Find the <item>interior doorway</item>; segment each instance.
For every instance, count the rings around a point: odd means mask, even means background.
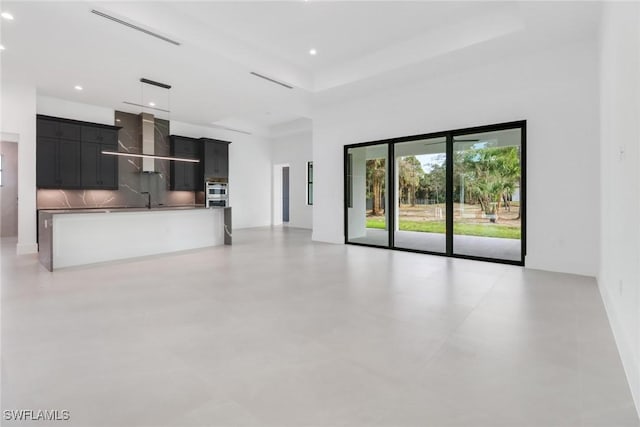
[[[272,182],[272,225],[288,225],[290,218],[290,164],[278,164],[273,165]]]
[[[18,147],[17,142],[1,141],[0,146],[0,237],[17,237],[18,233]]]

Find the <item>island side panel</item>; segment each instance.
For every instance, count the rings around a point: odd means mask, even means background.
[[[225,229],[224,238],[224,245],[232,245],[232,208],[227,206],[224,210],[224,231]]]
[[[39,212],[38,219],[38,257],[41,264],[50,271],[53,271],[52,240],[52,233],[53,227],[52,214],[45,212]]]
[[[60,214],[54,216],[53,243],[53,264],[55,268],[67,267],[174,252],[220,245],[224,245],[224,220],[222,210],[210,209],[194,209],[189,210],[119,212],[103,213]]]

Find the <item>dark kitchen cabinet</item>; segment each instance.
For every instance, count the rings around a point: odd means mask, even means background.
[[[171,190],[178,191],[196,191],[196,168],[194,163],[181,162],[177,161],[172,161],[170,185]]]
[[[182,156],[188,158],[199,158],[200,150],[201,145],[199,140],[191,138],[176,136],[171,136],[171,140],[172,148],[171,146],[172,153],[177,156]]]
[[[230,142],[206,138],[197,139],[173,135],[171,135],[171,156],[178,157],[201,159],[199,163],[194,163],[175,161],[170,161],[170,189],[185,191],[203,191],[205,179],[210,179],[227,181],[229,173],[229,146]]]
[[[118,189],[118,164],[117,157],[102,154],[103,150],[117,151],[117,138],[118,127],[38,115],[37,120],[36,178],[38,188],[100,189]]]
[[[80,141],[63,140],[55,138],[41,137],[37,137],[36,169],[37,187],[42,188],[80,188]]]
[[[58,152],[59,158],[59,182],[61,187],[66,188],[75,188],[81,184],[80,167],[80,153],[81,155],[80,141],[60,140]]]
[[[115,151],[118,146],[111,144],[103,144],[83,141],[81,148],[81,182],[82,188],[89,189],[118,189],[118,158],[115,156],[101,154],[103,150]]]
[[[204,148],[203,163],[204,161],[203,174],[203,181],[206,179],[213,179],[228,180],[229,172],[229,143],[231,142],[204,138],[202,140]]]
[[[118,157],[111,155],[102,154],[102,151],[118,151],[118,132],[116,129],[93,126],[82,126],[82,132],[81,151],[82,155],[81,168],[82,172],[81,177],[81,182],[82,188],[89,189],[110,189],[114,190],[118,189]]]
[[[59,140],[54,138],[44,137],[38,136],[37,141],[36,168],[37,182],[37,187],[44,188],[56,188],[58,185],[58,154]]]
[[[81,138],[83,142],[98,143],[117,146],[117,130],[111,129],[106,129],[101,127],[89,126],[82,126]]]
[[[195,191],[202,188],[198,178],[200,174],[200,163],[196,163],[179,161],[170,161],[170,189],[174,191]],[[173,135],[170,139],[170,145],[171,155],[176,157],[196,159],[200,159],[201,146],[201,142],[195,139]]]
[[[75,123],[61,122],[60,120],[53,118],[38,118],[37,123],[37,135],[40,137],[44,137],[69,140],[78,141],[81,139],[81,125]]]

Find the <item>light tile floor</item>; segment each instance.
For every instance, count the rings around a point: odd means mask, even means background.
[[[50,272],[45,271],[32,256],[15,258],[13,241],[2,241],[2,409],[68,409],[72,420],[53,425],[97,426],[640,426],[594,279],[525,269],[516,267],[362,247],[311,243],[309,232],[292,228],[236,230],[233,246]]]

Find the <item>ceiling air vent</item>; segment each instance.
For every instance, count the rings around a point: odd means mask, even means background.
[[[100,11],[92,8],[91,13],[128,27],[159,39],[177,46],[181,46],[181,43],[141,27],[130,22],[128,22]]]
[[[285,87],[289,89],[293,89],[293,86],[290,85],[279,81],[261,74],[252,71],[250,74],[268,81],[281,86]]]

